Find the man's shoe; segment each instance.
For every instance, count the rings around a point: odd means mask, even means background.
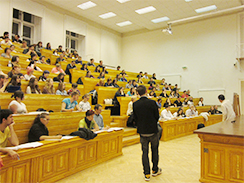
[[[150,174],[146,174],[145,177],[145,181],[150,181]]]
[[[154,177],[161,174],[162,173],[162,169],[160,168],[159,167],[157,173],[156,171],[152,171],[152,176],[154,176]]]

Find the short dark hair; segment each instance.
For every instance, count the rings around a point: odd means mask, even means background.
[[[6,54],[7,50],[10,50],[9,46],[8,48],[7,46],[4,51]]]
[[[225,96],[222,94],[221,93],[218,97],[218,99],[223,101],[224,99],[225,101]]]
[[[21,101],[24,97],[24,93],[20,90],[16,90],[18,91],[15,91],[13,95],[10,97],[13,98],[13,96],[16,100],[17,97],[21,99]]]
[[[11,62],[14,62],[18,60],[16,59],[20,57],[18,56],[13,56],[11,60]]]
[[[86,113],[86,117],[89,116],[93,115],[94,114],[95,114],[93,110],[88,110]]]
[[[165,108],[171,107],[167,104],[165,104]]]
[[[100,106],[101,107],[103,107],[99,104],[96,104],[94,108],[94,110],[98,110]]]
[[[77,88],[78,86],[78,84],[76,83],[72,83],[72,88]]]
[[[5,75],[0,75],[0,79],[5,79]]]
[[[4,32],[4,36],[9,34],[9,32]]]
[[[144,95],[146,92],[146,87],[143,85],[139,85],[141,86],[138,86],[136,90],[140,96]]]
[[[12,114],[14,113],[10,110],[8,109],[3,109],[1,110],[0,111],[0,124],[2,124],[2,120],[5,119],[6,119]]]

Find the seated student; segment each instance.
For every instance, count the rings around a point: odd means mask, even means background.
[[[209,115],[211,115],[215,114],[215,111],[214,106],[211,106],[209,112],[208,110]]]
[[[115,88],[119,88],[119,85],[117,83],[117,79],[114,79],[113,81],[113,85]]]
[[[12,79],[11,80],[6,88],[6,91],[10,93],[13,93],[18,90],[21,90],[21,80],[19,76],[20,75],[13,75]]]
[[[41,53],[40,50],[43,49],[42,43],[40,40],[35,47],[35,50],[38,56],[41,57]]]
[[[41,56],[37,62],[35,63],[44,64],[50,65],[46,62],[45,58],[47,58],[45,56]]]
[[[137,83],[140,84],[144,84],[143,80],[142,82],[142,77],[138,77]]]
[[[56,63],[57,65],[60,61],[61,62],[65,61],[66,62],[64,58],[64,55],[63,54],[59,54],[61,55],[56,59]]]
[[[168,106],[174,106],[174,104],[172,104],[170,99],[168,97],[166,101],[163,106],[163,107]]]
[[[189,97],[188,103],[187,103],[190,107],[190,105],[194,105],[193,98],[194,97]]]
[[[13,56],[11,60],[10,62],[9,60],[8,67],[13,67],[14,65],[18,65],[19,63],[19,56]]]
[[[159,95],[164,98],[168,98],[169,97],[168,94],[167,94],[165,89],[163,89],[161,94]]]
[[[169,82],[168,87],[171,91],[172,89],[171,82],[170,84]]]
[[[24,93],[22,91],[18,90],[19,91],[15,91],[13,95],[10,97],[13,98],[14,96],[15,100],[13,100],[9,103],[8,108],[9,109],[15,114],[19,114],[28,113],[27,108],[26,110],[26,105],[22,102],[24,99]]]
[[[186,90],[184,90],[182,95],[181,98],[188,98],[189,97],[186,92]]]
[[[150,84],[150,87],[153,83],[155,85],[156,84],[153,78],[151,77],[149,82],[146,84]]]
[[[147,72],[145,72],[143,78],[145,79],[149,79],[148,74],[147,76]]]
[[[38,85],[38,81],[37,78],[31,78],[28,85],[26,90],[26,94],[42,94],[40,89]]]
[[[135,88],[139,87],[138,86],[138,85],[134,79],[132,82],[132,86]]]
[[[170,111],[170,106],[169,105],[165,105],[165,109],[161,112],[160,119],[161,121],[162,119],[167,120],[176,119],[172,114]]]
[[[3,93],[5,90],[8,84],[8,80],[6,75],[2,75],[1,73],[0,78],[0,93]]]
[[[58,83],[63,82],[64,82],[64,75],[65,77],[64,73],[59,73],[58,76],[53,78],[54,83],[55,82],[60,82]]]
[[[186,115],[184,113],[182,108],[179,108],[178,111],[173,114],[174,117],[179,119],[182,118],[186,117]]]
[[[112,80],[113,79],[108,78],[107,81],[104,86],[107,87],[113,87]]]
[[[198,112],[195,107],[196,106],[192,105],[189,107],[190,108],[186,110],[186,116],[198,116]]]
[[[175,91],[175,94],[177,89],[178,91],[178,85],[176,83],[174,87],[172,90]]]
[[[77,92],[75,91],[71,93],[71,98],[66,98],[62,101],[61,112],[70,112],[74,111],[74,110],[76,107],[78,111],[82,111],[82,110],[79,106],[77,100],[79,99],[79,95],[81,95]]]
[[[7,36],[4,38],[3,39],[0,44],[0,45],[3,44],[8,45],[8,46],[12,45],[12,42],[11,42],[9,37]]]
[[[148,95],[148,98],[152,98],[156,97],[156,95],[154,91],[150,91]]]
[[[122,67],[118,66],[117,67],[117,71],[120,71],[120,68]]]
[[[181,97],[177,97],[177,101],[176,99],[174,102],[175,107],[182,107]]]
[[[105,72],[101,72],[98,78],[98,79],[102,79],[105,78]]]
[[[68,96],[67,91],[65,89],[65,84],[62,82],[60,82],[58,86],[58,88],[56,92],[56,95],[63,95]]]
[[[53,52],[53,55],[58,56],[59,56],[58,51],[56,48]]]
[[[89,102],[90,96],[89,94],[85,94],[82,98],[82,100],[79,104],[80,109],[84,112],[85,112],[91,109],[91,106]]]
[[[11,54],[10,56],[11,50],[11,49],[7,47],[6,49],[5,47],[4,53],[1,54],[1,57],[8,58],[10,58],[11,60],[12,56]]]
[[[21,46],[19,47],[26,49],[28,48],[27,43],[26,41],[23,41]]]
[[[33,54],[37,54],[34,50],[34,45],[30,45],[27,50],[26,48],[23,52],[23,54],[29,55]]]
[[[70,94],[75,91],[80,95],[80,91],[78,89],[78,84],[76,83],[72,83],[72,88],[67,91],[68,95],[72,95]]]
[[[55,66],[51,71],[51,73],[59,74],[60,73],[64,73],[65,75],[65,73],[62,69],[60,64],[56,64],[56,68]]]
[[[104,86],[104,79],[100,79],[98,83],[97,82],[96,86]]]
[[[110,128],[109,126],[104,127],[103,116],[101,114],[102,110],[102,106],[100,104],[96,104],[94,108],[95,113],[94,117],[94,121],[95,121],[99,128],[99,130],[106,130]]]
[[[122,79],[121,77],[119,81],[126,82],[127,82],[127,78],[126,80],[125,75],[127,74],[123,73],[122,75]]]
[[[81,70],[88,71],[87,64],[83,63],[81,69]]]
[[[162,100],[163,99],[159,98],[156,103],[157,103],[159,109],[161,109],[162,105]]]
[[[156,75],[157,74],[153,73],[152,77],[155,81],[156,79]]]
[[[134,119],[133,112],[133,104],[137,99],[137,97],[136,96],[132,96],[131,99],[132,100],[128,103],[127,116],[129,116],[128,120],[127,121],[127,126],[130,127],[136,128],[137,125]]]
[[[13,42],[20,43],[22,43],[21,39],[20,41],[20,36],[16,34],[14,37]]]
[[[126,96],[136,96],[136,89],[134,88],[130,88],[130,91],[127,92]]]
[[[90,66],[96,67],[94,63],[94,59],[92,58],[91,57],[90,62],[89,61],[87,65]]]
[[[86,113],[86,117],[81,120],[80,119],[79,125],[79,129],[82,128],[88,129],[94,132],[97,131],[99,131],[99,127],[94,120],[94,116],[95,112],[92,110],[88,110]]]
[[[33,54],[31,54],[31,58],[30,62],[28,66],[33,68],[33,69],[37,71],[44,72],[36,65],[37,61],[36,62],[37,55]]]
[[[3,33],[3,36],[0,36],[0,39],[4,39],[5,37],[9,37],[9,31],[8,33],[7,31]]]
[[[137,76],[137,78],[141,77],[142,79],[143,75],[143,72],[141,70]]]
[[[161,81],[160,85],[165,85],[166,83],[165,84],[165,79],[164,77]]]
[[[121,74],[120,72],[121,75],[125,74],[125,76],[128,76],[125,71],[126,70],[122,70]]]
[[[119,87],[117,91],[114,96],[113,101],[114,106],[111,112],[112,115],[120,115],[120,104],[117,98],[118,97],[125,97],[124,89],[123,87]]]
[[[63,52],[62,47],[62,45],[59,45],[57,51],[62,53]]]
[[[101,60],[100,59],[99,64],[98,66],[104,70],[105,66],[103,65],[103,61]]]
[[[204,106],[203,101],[203,97],[200,97],[199,101],[198,106]]]
[[[179,90],[177,89],[175,94],[176,96],[176,98],[181,97],[179,93]]]
[[[95,72],[101,73],[100,72],[100,66],[99,65],[97,66],[96,67],[94,71]]]
[[[45,70],[43,73],[43,75],[39,77],[39,81],[44,81],[45,82],[48,77],[50,73],[48,70]]]
[[[52,45],[48,42],[45,49],[50,50],[52,50],[51,46]]]
[[[72,76],[70,70],[73,69],[77,69],[77,67],[75,65],[75,61],[74,60],[69,64],[67,66],[65,72],[68,76],[69,74],[69,82],[72,83]]]
[[[61,139],[63,135],[49,136],[49,132],[47,126],[50,120],[50,117],[48,113],[40,113],[42,114],[38,114],[36,118],[35,117],[34,122],[32,126],[29,131],[28,136],[28,142],[33,142],[40,141],[48,139]]]
[[[186,93],[190,98],[191,94],[190,96],[190,90],[187,90]]]
[[[215,114],[222,114],[222,112],[218,110],[218,106],[216,105],[214,106],[215,112]]]
[[[102,72],[105,72],[105,74],[108,74],[107,68],[105,67],[103,67]]]
[[[79,56],[78,57],[75,61],[76,64],[78,64],[82,65],[82,58],[83,57]]]
[[[27,81],[30,80],[31,78],[35,78],[34,74],[33,76],[34,70],[32,67],[28,66],[27,69],[27,74],[24,75],[26,81],[27,79]]]
[[[156,89],[155,84],[152,83],[149,87],[148,89],[151,90],[153,90],[154,87],[156,92]]]
[[[86,76],[84,77],[93,78],[95,77],[92,75],[91,76],[91,71],[87,71]]]
[[[176,92],[172,90],[169,96],[169,98],[176,98],[177,97],[175,93]]]
[[[15,123],[14,122],[12,115],[14,113],[8,109],[4,109],[0,110],[0,140],[0,152],[5,153],[7,153],[12,159],[17,160],[18,160],[20,156],[19,155],[18,153],[10,149],[6,149],[7,143],[8,141],[8,139],[11,144],[11,145],[15,146],[19,145],[19,141],[17,136],[15,132],[13,127]]]
[[[132,81],[133,80],[128,80],[130,81],[126,84],[125,88],[129,88],[127,89],[133,88]]]
[[[12,45],[11,44],[10,49],[12,53],[17,53],[16,49],[15,51],[15,47],[16,46]]]
[[[171,89],[167,84],[166,82],[163,89],[168,90],[166,91],[171,91]]]
[[[157,84],[156,87],[156,91],[160,91],[161,90],[159,84]]]
[[[55,89],[53,85],[53,79],[52,78],[48,78],[46,81],[45,85],[43,89],[43,92],[41,93],[46,94],[55,94]]]
[[[185,98],[183,102],[183,107],[187,107],[188,105],[188,98]]]

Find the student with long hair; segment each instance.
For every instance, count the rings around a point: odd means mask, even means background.
[[[45,94],[55,94],[55,90],[53,84],[53,80],[50,78],[49,77],[46,81],[46,83],[42,93]]]
[[[96,72],[100,73],[100,66],[99,65],[97,66],[96,67],[94,72]]]
[[[104,79],[105,77],[105,72],[101,72],[98,78],[99,79]]]
[[[15,100],[12,100],[9,104],[8,109],[9,109],[15,114],[19,114],[28,113],[27,108],[26,110],[26,105],[22,102],[24,99],[24,93],[22,91],[18,90],[19,91],[15,91],[13,95],[10,97],[13,98],[13,96]]]
[[[61,139],[63,135],[49,136],[49,132],[47,126],[46,126],[49,122],[50,121],[50,117],[48,113],[40,113],[42,114],[38,114],[37,116],[34,120],[34,122],[28,134],[28,141],[31,142],[40,141],[48,139]]]
[[[9,60],[8,67],[13,67],[14,65],[18,65],[19,63],[19,56],[13,56],[11,60],[10,62]]]
[[[97,82],[96,86],[104,86],[104,79],[100,79],[98,83]]]
[[[62,82],[60,82],[58,86],[58,88],[56,92],[56,95],[63,95],[67,96],[68,95],[66,90],[65,89],[65,84]]]
[[[48,42],[45,49],[52,50],[51,46],[52,45]]]
[[[85,77],[91,78],[95,78],[93,77],[95,76],[91,75],[91,71],[87,71],[87,73]]]
[[[115,88],[119,88],[119,85],[117,83],[118,80],[115,78],[112,83]]]
[[[185,113],[184,113],[182,108],[180,107],[177,112],[176,112],[172,115],[177,118],[181,118],[186,117]]]
[[[12,56],[11,54],[10,56],[11,50],[11,49],[7,47],[6,49],[5,47],[4,53],[1,54],[1,57],[8,58],[10,58],[11,60]]]
[[[88,71],[87,64],[83,63],[81,69],[81,70]]]
[[[28,85],[26,90],[26,94],[42,94],[40,89],[38,85],[38,81],[37,78],[31,78]]]
[[[13,75],[13,76],[6,89],[7,92],[12,93],[13,93],[18,90],[21,90],[21,80],[19,75]]]
[[[65,74],[63,73],[59,73],[58,76],[53,78],[53,81],[56,82],[64,82],[64,78]]]
[[[124,88],[125,87],[119,87],[117,91],[114,96],[113,102],[114,106],[112,109],[111,114],[114,115],[120,115],[120,104],[117,98],[118,97],[125,97]]]

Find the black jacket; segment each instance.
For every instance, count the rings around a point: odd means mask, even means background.
[[[79,128],[79,130],[75,132],[73,132],[69,135],[74,136],[79,136],[81,138],[85,138],[83,139],[87,140],[93,139],[98,135],[96,134],[92,131],[85,128]]]
[[[158,106],[154,100],[151,100],[146,97],[141,97],[139,100],[133,103],[133,111],[134,119],[137,125],[137,133],[142,134],[150,134],[157,133],[158,131],[157,123],[159,118],[159,113]]]

